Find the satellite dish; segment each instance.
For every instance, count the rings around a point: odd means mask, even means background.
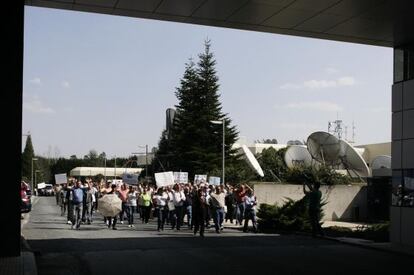
[[[365,152],[365,148],[359,147],[353,147],[362,157],[364,153]]]
[[[264,174],[262,169],[260,165],[255,157],[248,147],[246,145],[242,145],[242,148],[245,155],[248,163],[251,167],[253,169],[257,172],[256,173],[262,177],[264,177]]]
[[[345,169],[355,172],[359,177],[366,177],[370,176],[370,171],[365,161],[357,150],[345,140],[340,140],[340,144],[341,150],[343,154],[340,158]]]
[[[338,138],[331,134],[326,132],[318,131],[320,132],[315,132],[310,135],[307,140],[307,147],[310,154],[313,158],[322,163],[332,165],[336,165],[340,164],[340,157],[344,154],[341,150],[340,141]]]
[[[392,176],[391,163],[391,156],[385,155],[381,155],[374,158],[371,164],[372,174],[374,176],[380,177],[383,176]]]
[[[391,169],[391,156],[385,155],[381,155],[376,157],[375,157],[372,162],[371,165],[372,170],[383,169]]]
[[[312,165],[312,157],[309,152],[306,146],[302,145],[292,145],[287,148],[287,149],[284,156],[284,160],[286,164],[289,168],[300,167],[308,167]]]

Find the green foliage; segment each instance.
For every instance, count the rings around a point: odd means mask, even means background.
[[[235,126],[231,126],[231,121],[227,114],[222,113],[222,108],[219,99],[219,87],[217,74],[215,68],[216,62],[213,54],[210,50],[211,43],[206,40],[205,47],[205,51],[197,57],[199,57],[197,65],[191,60],[187,63],[183,77],[180,82],[180,86],[176,90],[175,94],[178,100],[176,107],[176,113],[169,137],[163,132],[159,144],[159,149],[157,153],[154,165],[155,171],[167,167],[172,170],[189,172],[190,179],[195,174],[203,174],[217,171],[221,169],[222,163],[222,148],[223,130],[222,125],[216,125],[211,123],[212,120],[220,121],[224,120],[225,124],[225,150],[226,166],[231,167],[237,162],[237,158],[233,155],[237,152],[231,149],[233,144],[237,138],[238,133]]]
[[[389,242],[389,227],[390,225],[388,221],[387,223],[382,223],[363,226],[358,226],[354,231],[350,228],[343,227],[337,226],[331,226],[324,229],[324,233],[328,236],[333,237],[341,237],[358,238],[375,241],[376,242]]]
[[[258,161],[262,168],[264,172],[265,176],[263,179],[265,181],[275,181],[278,179],[283,180],[288,170],[288,169],[284,161],[284,154],[286,149],[277,150],[271,147],[270,148],[264,149],[258,157]]]
[[[308,232],[311,231],[311,227],[309,219],[308,210],[308,195],[305,195],[302,199],[295,201],[289,198],[284,198],[286,199],[285,203],[281,206],[276,205],[260,204],[260,208],[257,215],[259,219],[258,223],[260,231],[265,232],[290,231],[304,231]],[[326,204],[326,202],[321,202],[321,208],[319,216],[321,220],[323,217],[323,213],[322,206]]]
[[[31,135],[28,135],[26,141],[25,147],[24,150],[22,154],[22,169],[21,174],[22,178],[29,179],[31,182],[32,174],[32,160],[35,156],[31,138]],[[33,164],[33,170],[34,172],[37,168],[36,164],[36,161],[34,161]]]
[[[334,170],[324,166],[317,169],[310,167],[297,167],[292,169],[288,169],[285,180],[290,183],[302,184],[304,183],[313,184],[317,182],[321,184],[330,185],[346,184],[350,184],[351,181],[350,177],[340,174],[335,171]]]
[[[228,165],[226,165],[226,182],[235,184],[237,183],[248,182],[254,180],[258,180],[258,176],[253,170],[247,163],[244,159],[236,159],[232,164]]]
[[[277,139],[273,138],[274,139],[269,139],[255,140],[255,143],[272,144],[278,144],[278,143]]]
[[[286,175],[286,181],[290,183],[294,183],[301,184],[305,182],[308,183],[313,184],[316,182],[323,184],[330,185],[343,184],[347,184],[351,183],[351,179],[347,176],[338,173],[334,170],[324,166],[317,169],[310,167],[301,167],[289,169]]]
[[[265,174],[264,181],[277,181],[294,184],[300,184],[307,183],[312,185],[316,182],[327,185],[350,184],[351,180],[350,177],[337,173],[336,171],[326,166],[322,166],[317,168],[309,167],[301,167],[299,166],[291,169],[287,167],[284,160],[284,156],[287,148],[277,150],[271,147],[263,150],[258,156],[258,160]]]

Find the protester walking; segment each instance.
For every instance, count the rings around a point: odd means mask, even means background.
[[[243,232],[247,232],[248,230],[248,224],[250,219],[252,222],[253,228],[253,232],[257,233],[257,224],[256,211],[255,206],[257,205],[257,201],[256,197],[253,192],[253,190],[249,188],[247,191],[245,198],[245,212],[244,223]]]
[[[128,227],[134,227],[134,213],[136,210],[137,204],[137,200],[138,194],[134,186],[129,186],[129,190],[127,200],[127,213],[128,223]]]
[[[83,209],[83,205],[84,191],[82,188],[82,182],[78,180],[73,190],[71,191],[72,195],[72,224],[71,228],[73,229],[74,225],[78,231],[80,228],[82,211]]]
[[[318,235],[324,236],[324,233],[321,227],[320,222],[321,202],[322,194],[320,190],[319,191],[320,186],[320,182],[316,182],[312,185],[314,186],[308,185],[308,186],[310,190],[308,192],[306,189],[306,185],[304,182],[303,187],[303,191],[308,198],[308,212],[309,218],[312,228],[312,236],[315,237]]]
[[[215,189],[215,192],[210,193],[210,204],[213,216],[213,217],[215,228],[216,233],[220,233],[221,230],[223,230],[224,212],[225,200],[225,196],[224,192],[222,192],[221,188],[217,186]]]
[[[153,196],[153,200],[155,205],[155,209],[157,217],[157,231],[163,231],[166,218],[166,214],[167,212],[165,210],[168,198],[168,196],[166,192],[165,193],[162,187],[157,190],[157,194]]]
[[[196,192],[193,197],[192,208],[193,212],[193,216],[194,234],[195,236],[199,231],[201,237],[204,237],[205,225],[206,214],[208,206],[207,203],[204,191],[201,189],[195,189],[194,191]]]

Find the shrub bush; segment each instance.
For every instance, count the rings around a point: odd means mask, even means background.
[[[386,223],[376,224],[365,226],[357,227],[354,231],[349,228],[336,226],[332,226],[324,229],[324,233],[328,236],[333,237],[342,237],[359,238],[369,240],[376,242],[389,242],[389,222]]]
[[[288,169],[286,173],[286,182],[291,183],[301,184],[305,182],[312,184],[319,182],[326,185],[351,184],[351,178],[347,176],[338,173],[334,170],[325,166],[323,166],[317,169],[310,167],[297,167],[292,169]]]
[[[304,196],[302,199],[295,201],[289,198],[284,198],[286,199],[285,203],[281,206],[265,204],[261,204],[257,215],[259,219],[258,222],[258,227],[261,232],[300,231],[309,232],[311,231],[311,227],[308,214],[308,196]],[[322,209],[320,213],[320,217],[322,220],[323,214]],[[322,206],[327,202],[322,202],[321,205]]]

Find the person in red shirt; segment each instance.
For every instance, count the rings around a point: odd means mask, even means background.
[[[242,184],[237,188],[235,189],[236,209],[236,224],[242,225],[243,219],[244,219],[245,207],[245,198],[247,189],[246,188],[244,184]]]

